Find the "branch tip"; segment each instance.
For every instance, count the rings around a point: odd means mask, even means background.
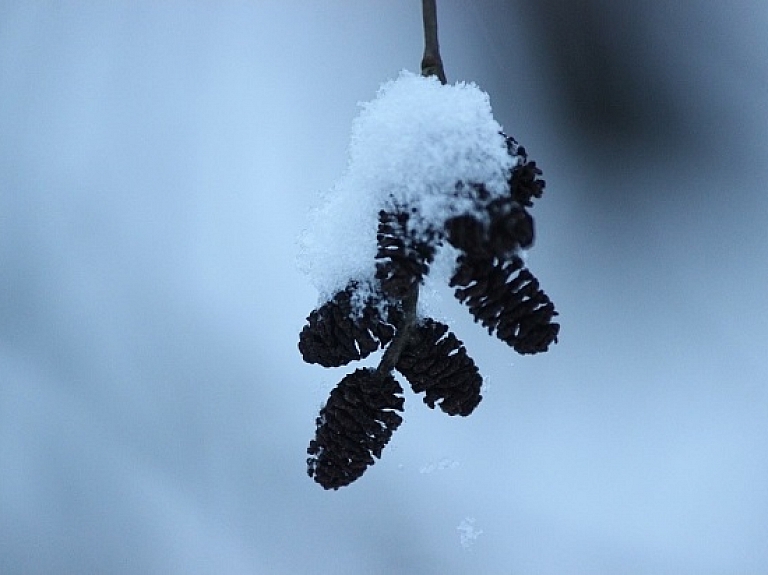
[[[423,77],[436,76],[442,84],[446,84],[447,81],[439,51],[437,19],[436,6],[436,0],[422,0],[423,22],[424,26],[425,44],[424,54],[421,64],[421,73]]]

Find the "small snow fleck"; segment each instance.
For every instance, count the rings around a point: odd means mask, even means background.
[[[467,517],[462,520],[457,529],[460,533],[460,541],[463,548],[468,549],[484,531],[475,528],[475,518]]]
[[[421,467],[419,472],[422,474],[428,474],[432,473],[436,471],[442,471],[448,469],[454,469],[459,466],[459,462],[455,460],[448,458],[442,458],[437,462],[433,462],[425,465]]]
[[[481,388],[481,393],[484,397],[485,396],[490,392],[492,383],[491,380],[491,376],[487,376],[483,378],[483,382]]]

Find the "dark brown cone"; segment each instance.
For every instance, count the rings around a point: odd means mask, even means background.
[[[326,489],[337,489],[351,483],[361,476],[374,461],[374,457],[380,458],[383,449],[389,441],[394,431],[402,422],[402,418],[396,411],[403,411],[402,389],[390,372],[384,377],[373,369],[359,369],[344,377],[331,393],[326,404],[322,409],[316,421],[317,427],[315,438],[311,441],[307,452],[311,457],[307,459],[308,475]]]
[[[551,301],[539,287],[538,281],[524,266],[522,260],[516,256],[506,261],[488,258],[476,258],[461,254],[457,261],[457,269],[449,284],[453,287],[459,286],[454,295],[468,306],[473,316],[500,339],[522,354],[531,354],[546,351],[551,343],[556,343],[560,325],[551,321],[557,314]]]
[[[379,214],[379,223],[377,236],[378,244],[376,271],[376,278],[380,283],[383,293],[390,297],[401,299],[407,294],[413,285],[421,282],[423,276],[427,274],[435,253],[434,242],[414,239],[412,232],[408,228],[409,213],[403,210],[391,211],[381,210]]]
[[[438,401],[441,410],[450,415],[468,416],[479,403],[482,397],[480,393],[482,379],[473,361],[467,354],[466,349],[446,325],[431,319],[426,319],[411,332],[411,336],[396,365],[396,369],[405,376],[416,393],[425,392],[424,402],[432,409]]]
[[[525,207],[531,207],[533,203],[532,198],[540,198],[546,185],[545,181],[538,177],[543,173],[537,166],[535,161],[529,161],[525,148],[517,143],[515,139],[509,136],[505,136],[508,150],[510,155],[519,157],[518,164],[512,171],[509,178],[510,195],[513,200]]]
[[[346,289],[337,293],[331,300],[312,312],[307,318],[308,322],[301,331],[298,346],[305,362],[319,364],[326,367],[334,367],[344,365],[351,361],[365,358],[371,353],[388,344],[394,336],[397,312],[394,307],[390,306],[384,318],[373,296],[367,301],[361,311],[353,308],[352,298],[357,286],[352,282]]]
[[[488,222],[482,222],[473,215],[457,216],[446,220],[446,233],[449,243],[472,257],[489,258],[505,258],[519,249],[531,247],[534,239],[533,217],[519,204],[508,198],[500,198],[490,202],[487,206]]]

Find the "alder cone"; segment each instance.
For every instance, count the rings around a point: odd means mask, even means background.
[[[396,411],[403,411],[402,389],[390,372],[384,376],[371,369],[359,369],[343,378],[331,393],[326,404],[321,410],[316,422],[317,428],[315,438],[311,441],[307,451],[312,457],[307,459],[308,475],[326,489],[337,489],[357,480],[374,461],[374,457],[380,458],[383,449],[389,441],[394,431],[402,422],[402,418]]]
[[[506,261],[493,258],[481,258],[462,255],[457,258],[457,269],[450,282],[451,287],[459,286],[455,291],[455,296],[468,307],[474,318],[500,339],[522,354],[532,354],[547,351],[549,345],[556,341],[560,325],[551,321],[557,314],[550,299],[539,287],[538,281],[524,266],[522,261],[517,255]]]
[[[492,198],[485,185],[481,183],[466,184],[459,182],[454,191],[455,195],[471,197],[476,205],[476,210],[485,214],[482,218],[472,214],[462,214],[447,219],[445,223],[445,232],[448,242],[471,257],[486,258],[507,258],[520,249],[530,248],[534,241],[534,219],[526,209],[533,205],[533,198],[541,198],[546,182],[538,177],[542,173],[535,162],[529,161],[525,149],[512,138],[505,135],[508,153],[517,161],[507,178],[508,194],[501,197]]]
[[[307,323],[300,334],[298,347],[305,362],[319,364],[325,367],[337,367],[353,361],[362,359],[389,343],[395,335],[395,325],[389,321],[396,321],[397,312],[394,306],[388,306],[384,314],[373,297],[369,298],[362,310],[355,309],[351,301],[357,286],[353,282],[344,290],[337,293],[333,298],[311,313],[307,319]]]
[[[407,226],[411,215],[408,211],[399,209],[394,211],[380,210],[377,238],[378,246],[377,254],[376,278],[379,282],[383,293],[392,298],[404,298],[413,285],[420,283],[429,270],[429,265],[434,258],[435,248],[432,241],[416,238]]]
[[[539,198],[543,195],[543,191],[546,184],[545,180],[538,178],[543,173],[537,166],[535,161],[529,161],[527,153],[524,147],[519,145],[513,137],[505,135],[508,152],[513,156],[518,157],[518,164],[511,172],[508,181],[511,198],[524,207],[530,207],[534,204],[532,198]]]
[[[432,319],[426,319],[412,330],[411,336],[396,365],[396,369],[406,378],[416,393],[425,392],[424,401],[431,409],[438,403],[441,410],[450,415],[468,416],[482,400],[481,391],[482,379],[474,362],[468,355],[461,341],[449,330],[448,326]]]
[[[500,198],[490,202],[485,210],[488,215],[488,222],[482,222],[475,216],[466,214],[448,219],[445,224],[447,239],[452,245],[472,257],[487,258],[505,258],[519,250],[530,247],[534,240],[534,222],[529,213],[518,203],[508,198]]]

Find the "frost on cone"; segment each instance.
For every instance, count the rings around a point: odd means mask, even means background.
[[[298,341],[303,360],[329,367],[342,366],[383,348],[385,360],[379,370],[359,369],[342,379],[318,415],[316,436],[309,445],[308,474],[326,489],[337,489],[359,478],[378,456],[402,420],[402,389],[385,365],[398,371],[431,409],[436,406],[449,415],[468,416],[481,401],[481,376],[461,341],[442,323],[423,317],[414,325],[404,302],[414,305],[420,284],[429,273],[438,251],[448,243],[457,251],[455,268],[445,278],[475,319],[520,354],[545,352],[559,334],[555,308],[521,258],[521,252],[534,244],[535,228],[529,209],[546,187],[539,168],[513,138],[506,136],[492,117],[487,96],[472,84],[442,85],[435,80],[406,74],[384,86],[375,100],[365,105],[354,126],[348,171],[338,183],[326,206],[315,213],[317,228],[304,256],[325,301],[309,315]]]

